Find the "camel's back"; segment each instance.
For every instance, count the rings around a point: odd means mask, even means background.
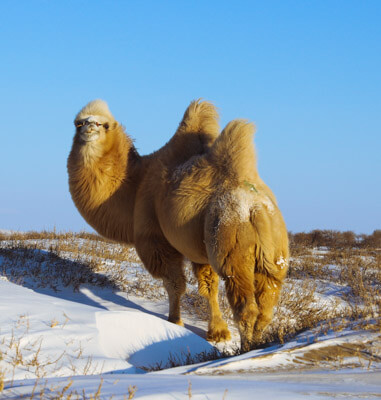
[[[287,234],[282,216],[278,208],[275,197],[259,176],[256,168],[254,147],[252,141],[253,127],[244,121],[232,121],[206,154],[191,157],[188,161],[173,168],[163,164],[155,169],[162,171],[150,182],[156,194],[155,206],[160,226],[165,236],[172,246],[191,260],[200,263],[209,262],[207,247],[214,241],[218,240],[217,227],[224,226],[231,232],[233,241],[235,229],[244,229],[247,234],[247,246],[255,243],[256,231],[259,233],[264,242],[276,242],[280,252],[285,253],[280,249],[287,248]],[[266,230],[258,227],[266,221]],[[255,215],[255,222],[251,219]]]

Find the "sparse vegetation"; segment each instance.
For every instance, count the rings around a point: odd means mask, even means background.
[[[308,233],[290,233],[291,256],[289,272],[274,318],[265,338],[266,342],[280,340],[285,336],[316,326],[320,322],[339,317],[348,317],[357,319],[378,320],[381,304],[381,230],[376,230],[370,235],[356,235],[352,232],[321,231],[317,230]],[[60,285],[78,290],[81,285],[88,284],[122,290],[130,294],[154,300],[166,299],[166,293],[160,281],[154,279],[143,268],[134,248],[118,244],[91,233],[19,232],[7,235],[0,234],[0,273],[12,282],[40,287],[56,288]],[[207,320],[207,302],[197,294],[196,281],[189,266],[186,270],[188,283],[187,292],[183,302],[183,307],[203,320]],[[318,299],[325,295],[328,285],[331,291],[336,291],[336,307],[319,308]],[[223,292],[220,296],[220,305],[226,317],[232,317]]]
[[[381,249],[381,230],[375,230],[371,235],[361,234],[356,234],[352,231],[346,231],[342,232],[333,230],[314,230],[310,232],[289,233],[290,245],[294,252],[301,248],[322,247],[326,247],[330,249],[351,249],[355,248],[364,249]]]
[[[224,350],[220,351],[215,348],[209,352],[202,352],[193,356],[192,356],[190,352],[186,353],[182,353],[179,355],[169,354],[168,361],[165,363],[160,362],[149,366],[149,367],[142,366],[140,368],[148,372],[157,371],[176,367],[184,365],[190,365],[229,357],[233,355],[238,355],[240,351],[238,345],[235,350],[231,351]]]
[[[44,355],[43,346],[43,337],[39,337],[34,340],[28,338],[30,324],[28,316],[22,315],[16,320],[11,336],[0,335],[0,360],[2,364],[7,366],[4,370],[0,370],[0,393],[4,388],[5,380],[8,387],[12,387],[16,368],[21,368],[25,373],[36,378],[36,387],[46,376],[62,376],[62,369],[65,362],[70,366],[65,375],[71,374],[74,375],[89,375],[102,373],[102,365],[93,362],[92,358],[82,356],[82,343],[71,342],[66,344],[66,349],[57,353],[55,357],[51,358]],[[64,328],[66,321],[61,324],[55,319],[57,323],[53,328]],[[67,386],[62,392],[62,396],[70,386]],[[44,393],[46,386],[39,392]]]
[[[341,330],[347,327],[379,331],[381,327],[380,317],[381,303],[381,255],[380,230],[370,235],[356,235],[351,232],[317,231],[306,233],[290,234],[291,252],[290,268],[274,318],[265,335],[261,346],[282,342],[305,330],[315,329],[316,334],[330,330]],[[0,234],[0,275],[9,281],[37,289],[46,287],[56,290],[63,286],[78,291],[81,285],[88,284],[101,287],[107,287],[152,300],[165,300],[166,294],[161,281],[153,279],[143,267],[133,248],[108,241],[94,234],[85,233],[27,232],[27,233]],[[81,344],[68,344],[68,349],[54,359],[45,359],[42,350],[43,338],[32,341],[22,340],[30,325],[28,315],[19,315],[16,321],[11,337],[0,336],[0,360],[11,366],[10,370],[0,370],[0,391],[13,380],[12,370],[21,365],[26,371],[33,372],[38,381],[38,394],[33,394],[36,399],[49,389],[40,384],[46,375],[59,370],[63,358],[71,360],[72,373],[91,374],[99,372],[98,366],[93,366],[91,359],[79,368],[76,363],[82,356]],[[344,346],[327,352],[320,362],[335,365],[359,365],[369,369],[372,363],[381,361],[379,352],[374,346],[367,348]],[[207,321],[207,301],[198,295],[195,279],[188,265],[187,269],[188,287],[182,305],[184,309],[201,320]],[[216,359],[239,353],[238,347],[232,351],[218,351],[193,357],[186,355],[181,359],[170,354],[167,365],[158,364],[144,369],[155,370]],[[98,398],[102,385],[92,396],[70,392],[70,380],[61,390],[61,398]],[[64,314],[47,320],[46,325],[53,329],[63,329],[70,317]],[[221,282],[220,306],[233,328],[231,312],[224,295]],[[314,363],[317,356],[315,352],[305,355],[306,359],[300,362]],[[136,390],[132,386],[126,398],[133,398]],[[348,363],[343,360],[350,357],[352,361]]]
[[[357,321],[356,327],[370,329],[380,329],[381,293],[381,231],[377,230],[370,235],[356,235],[352,232],[320,231],[316,230],[309,233],[290,234],[291,257],[289,270],[275,314],[274,318],[264,336],[262,346],[275,342],[282,342],[300,332],[311,328],[320,327],[323,331],[328,327],[339,330]],[[185,307],[188,307],[202,319],[208,309],[205,300],[197,296],[196,291],[188,290]],[[226,317],[231,320],[231,313],[222,290],[220,294],[220,305]]]

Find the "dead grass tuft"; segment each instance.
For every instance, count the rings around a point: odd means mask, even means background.
[[[347,232],[323,231],[314,231],[308,234],[290,234],[291,256],[289,272],[272,322],[263,338],[262,346],[285,341],[302,331],[315,328],[340,330],[349,324],[364,329],[380,330],[381,290],[381,250],[379,242],[381,231],[377,230],[371,235],[355,235]],[[133,248],[115,243],[90,233],[58,233],[54,231],[0,234],[0,276],[13,282],[35,288],[48,287],[59,292],[61,286],[78,291],[82,285],[91,285],[114,290],[155,301],[166,299],[166,293],[161,282],[152,278],[142,265]],[[206,321],[208,312],[206,301],[198,295],[196,281],[188,265],[185,271],[188,279],[187,291],[182,302],[182,309],[201,320]],[[185,355],[185,359],[177,360],[170,357],[167,365],[153,366],[152,370],[213,359],[222,355],[212,354],[193,359]],[[224,317],[230,320],[230,327],[234,326],[230,309],[221,282],[220,304]],[[17,338],[12,338],[13,364],[24,363],[23,353],[17,352]],[[68,319],[60,318],[49,322],[53,330],[65,326]],[[19,323],[26,327],[29,318],[20,318]],[[3,351],[0,356],[4,358],[8,353]],[[44,376],[40,371],[36,376]]]

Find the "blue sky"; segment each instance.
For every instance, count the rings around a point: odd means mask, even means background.
[[[294,232],[316,229],[353,230],[358,233],[369,233],[381,227],[381,5],[381,1],[200,1],[25,1],[1,0],[0,45],[1,51],[0,76],[1,141],[0,152],[0,229],[33,230],[47,229],[72,230],[90,229],[73,206],[68,190],[66,164],[74,132],[72,121],[79,108],[96,97],[107,101],[115,117],[125,125],[142,155],[160,148],[173,134],[190,100],[201,97],[211,101],[219,108],[222,126],[233,118],[247,118],[257,124],[256,144],[260,174],[275,193],[289,229]]]

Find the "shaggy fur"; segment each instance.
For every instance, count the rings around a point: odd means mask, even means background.
[[[169,296],[169,320],[181,325],[180,310],[180,299],[185,290],[185,278],[183,270],[183,257],[190,259],[199,282],[199,293],[208,299],[210,310],[208,340],[229,340],[230,334],[218,306],[218,275],[224,279],[228,298],[241,335],[241,349],[246,351],[253,347],[270,321],[287,268],[288,260],[288,242],[286,228],[274,196],[258,175],[252,138],[254,132],[253,125],[241,120],[231,121],[219,136],[216,109],[207,102],[193,102],[188,108],[173,138],[162,148],[151,155],[142,157],[138,155],[131,140],[113,117],[104,102],[97,100],[82,108],[75,120],[77,128],[68,162],[70,192],[75,204],[86,221],[101,234],[116,241],[134,244],[145,266],[154,277],[162,279]]]

